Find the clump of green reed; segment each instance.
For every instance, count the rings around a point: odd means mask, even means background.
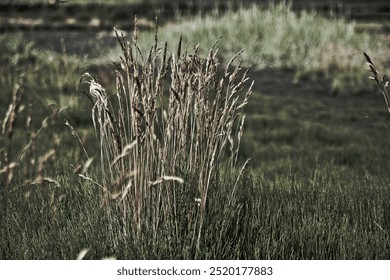
[[[156,27],[154,42],[146,56],[141,52],[138,43],[138,35],[136,27],[131,43],[117,33],[122,55],[116,69],[116,94],[110,95],[88,72],[82,75],[81,80],[88,84],[89,89],[86,94],[93,104],[92,111],[92,119],[100,144],[100,178],[93,178],[80,174],[82,178],[92,181],[103,190],[106,204],[113,202],[119,207],[122,217],[123,235],[142,238],[147,230],[152,235],[153,243],[158,239],[159,231],[169,224],[175,233],[175,238],[183,238],[182,226],[186,228],[187,235],[193,248],[199,250],[206,212],[207,198],[211,182],[218,172],[222,164],[228,168],[227,172],[237,166],[236,160],[243,129],[244,117],[242,111],[251,93],[252,85],[248,85],[247,71],[242,73],[240,63],[232,66],[238,55],[234,56],[223,71],[216,57],[217,51],[217,43],[211,47],[207,57],[202,58],[198,46],[190,51],[187,46],[183,48],[181,38],[175,52],[169,51],[167,43],[159,47]],[[180,203],[179,193],[186,193],[186,202]],[[185,213],[185,221],[179,221],[178,217],[180,213]],[[184,208],[177,209],[179,204]]]
[[[213,41],[214,33],[223,35],[222,55],[230,55],[245,47],[244,60],[260,68],[269,67],[303,67],[312,69],[320,69],[332,71],[330,64],[336,63],[342,68],[344,63],[348,68],[353,63],[358,66],[354,61],[337,60],[339,55],[343,58],[354,55],[362,46],[367,47],[375,44],[369,44],[370,37],[365,34],[357,34],[354,22],[348,22],[342,18],[328,19],[313,11],[303,11],[299,13],[293,11],[290,4],[279,3],[281,4],[272,4],[265,7],[254,5],[248,8],[242,8],[236,11],[231,10],[220,16],[208,15],[202,17],[198,16],[189,20],[183,20],[177,24],[162,29],[162,34],[167,38],[174,38],[184,33],[183,40],[188,41],[193,40],[204,46]]]
[[[290,4],[281,3],[265,6],[254,5],[248,8],[243,8],[236,11],[230,10],[217,16],[209,14],[209,15],[180,19],[177,24],[161,28],[161,35],[166,41],[177,40],[182,33],[184,42],[196,42],[202,47],[210,45],[214,40],[215,34],[223,35],[220,48],[220,55],[225,59],[231,56],[244,47],[246,51],[242,56],[244,62],[254,66],[254,68],[263,69],[268,67],[279,68],[287,67],[296,70],[296,80],[314,79],[325,76],[331,80],[333,90],[342,93],[353,93],[366,92],[373,89],[366,83],[362,83],[364,75],[358,57],[363,49],[374,51],[378,53],[378,58],[385,62],[389,55],[383,51],[384,40],[374,40],[368,32],[358,30],[356,23],[339,17],[335,18],[327,18],[313,11],[303,11],[299,13],[293,10]]]

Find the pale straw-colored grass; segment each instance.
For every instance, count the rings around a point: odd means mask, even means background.
[[[385,74],[381,77],[380,73],[372,61],[370,57],[367,53],[364,53],[365,58],[369,67],[369,71],[373,75],[369,77],[376,82],[384,98],[387,108],[390,114],[390,97],[388,92],[388,88],[389,82],[386,78]]]
[[[237,156],[244,123],[243,107],[247,104],[252,87],[247,76],[248,70],[242,71],[240,63],[234,64],[239,53],[222,70],[217,58],[217,42],[210,50],[206,57],[202,57],[197,46],[190,50],[187,46],[182,46],[181,38],[175,52],[170,51],[167,43],[159,46],[156,28],[154,44],[146,55],[141,52],[138,46],[138,35],[136,27],[132,41],[128,41],[122,36],[117,36],[122,52],[120,63],[116,63],[116,94],[110,94],[88,73],[82,74],[81,81],[89,86],[85,93],[92,102],[92,121],[100,143],[100,179],[94,179],[107,194],[105,202],[108,206],[112,202],[118,203],[121,209],[124,234],[141,237],[145,228],[151,229],[154,239],[158,238],[158,231],[162,223],[169,221],[179,227],[175,219],[176,211],[187,211],[188,215],[187,226],[191,233],[194,246],[198,249],[206,210],[207,196],[212,180],[222,163],[230,169],[237,167]],[[176,188],[184,188],[185,192],[194,194],[186,209],[177,209]]]

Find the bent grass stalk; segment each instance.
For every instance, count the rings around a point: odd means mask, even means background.
[[[363,53],[369,67],[369,72],[373,75],[369,77],[376,82],[383,96],[389,113],[390,113],[390,97],[387,89],[389,84],[389,81],[387,80],[385,75],[383,75],[381,79],[380,77],[380,73],[375,66],[370,57],[367,53]],[[390,236],[389,235],[375,220],[374,223],[378,226],[380,230],[386,234],[386,236]]]
[[[369,77],[376,82],[379,88],[380,89],[385,100],[386,105],[389,113],[390,113],[390,97],[387,89],[389,84],[389,82],[384,74],[381,79],[380,74],[371,59],[367,53],[364,53],[365,58],[370,69],[369,71],[373,75]]]
[[[234,169],[237,165],[237,155],[244,122],[243,109],[251,95],[253,82],[248,85],[248,70],[242,73],[240,63],[233,65],[239,54],[235,55],[222,72],[217,57],[217,41],[211,48],[207,56],[202,58],[197,46],[190,52],[187,46],[183,48],[181,38],[176,52],[170,52],[167,43],[159,47],[156,27],[154,43],[145,57],[137,45],[138,36],[136,27],[131,43],[115,31],[122,51],[120,62],[116,64],[116,94],[111,96],[88,72],[82,75],[80,81],[88,85],[87,97],[94,103],[91,111],[93,124],[100,143],[101,189],[105,190],[103,197],[107,206],[114,201],[119,204],[121,210],[124,236],[130,235],[141,238],[144,229],[151,229],[156,242],[161,224],[167,221],[173,222],[178,232],[180,227],[175,219],[177,211],[186,211],[197,215],[189,214],[187,222],[188,233],[192,233],[191,242],[197,253],[200,248],[203,223],[206,213],[207,196],[213,176],[221,165]],[[180,191],[195,194],[187,205],[188,209],[177,209],[177,188],[186,188]],[[230,152],[230,157],[225,158],[226,151]]]

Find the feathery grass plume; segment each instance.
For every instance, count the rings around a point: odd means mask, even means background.
[[[386,105],[389,112],[390,114],[390,99],[389,94],[387,89],[389,84],[389,82],[384,74],[381,79],[380,74],[371,59],[367,53],[364,53],[365,58],[370,69],[369,72],[371,72],[372,76],[370,76],[370,79],[374,80],[376,82],[380,89],[385,100]]]
[[[201,245],[202,229],[206,213],[207,195],[212,181],[220,167],[235,168],[240,140],[243,130],[244,117],[242,111],[251,94],[253,82],[248,85],[247,70],[242,73],[241,63],[234,64],[240,53],[233,57],[225,69],[221,69],[217,56],[217,41],[211,48],[207,56],[203,58],[197,46],[191,51],[179,41],[176,52],[169,51],[167,42],[159,46],[157,27],[155,32],[154,41],[147,54],[143,55],[138,45],[138,32],[136,27],[132,41],[128,41],[115,30],[122,53],[119,65],[116,69],[116,93],[111,95],[88,73],[82,74],[80,81],[88,85],[87,96],[93,101],[92,112],[92,120],[100,145],[100,157],[101,179],[92,179],[81,175],[84,179],[92,181],[104,190],[105,203],[108,207],[113,203],[119,207],[122,215],[123,235],[141,238],[147,231],[153,235],[153,242],[157,242],[159,230],[170,224],[174,227],[177,239],[183,223],[187,225],[192,247],[198,251]],[[178,209],[180,194],[191,198],[184,204],[187,209]],[[178,221],[178,211],[196,214],[187,216],[187,221]],[[198,198],[194,204],[194,197]]]

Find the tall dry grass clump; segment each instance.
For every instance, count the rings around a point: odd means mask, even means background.
[[[181,38],[175,52],[169,51],[167,43],[159,47],[156,28],[154,43],[145,57],[137,44],[138,36],[136,27],[131,43],[117,32],[117,36],[122,52],[120,63],[116,64],[116,93],[111,95],[88,73],[82,75],[81,80],[88,85],[87,97],[93,102],[92,119],[100,144],[100,166],[101,170],[99,179],[81,174],[82,178],[92,181],[103,190],[106,204],[115,203],[120,209],[124,236],[142,237],[146,230],[153,232],[153,240],[157,240],[159,232],[166,224],[170,224],[178,236],[185,226],[194,248],[199,249],[203,225],[206,213],[207,197],[212,181],[217,175],[223,165],[230,171],[237,166],[237,155],[243,130],[244,119],[243,108],[247,103],[253,86],[248,83],[247,71],[241,71],[240,63],[232,66],[238,55],[234,56],[223,72],[217,59],[217,42],[210,50],[206,58],[202,58],[197,45],[192,51],[182,45]],[[185,203],[179,204],[179,195],[184,193],[187,198]],[[184,225],[176,218],[184,213],[186,218]]]

